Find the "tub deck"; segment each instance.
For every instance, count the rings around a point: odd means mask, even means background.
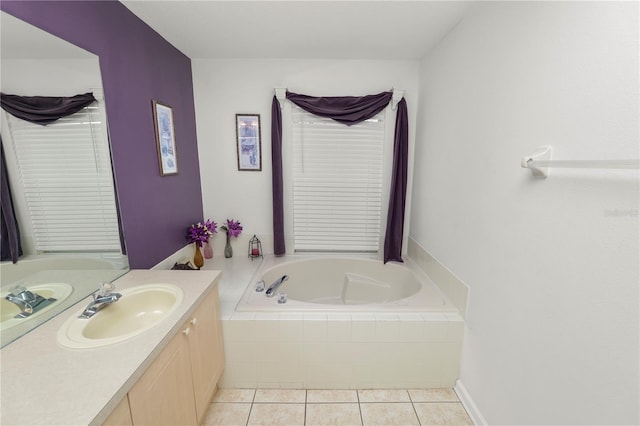
[[[451,303],[445,311],[424,310],[418,311],[385,310],[337,311],[269,311],[263,310],[237,311],[236,307],[264,261],[239,257],[230,259],[218,258],[206,262],[204,269],[223,269],[223,277],[220,284],[220,294],[226,365],[219,387],[224,388],[304,388],[308,389],[421,388],[452,387],[458,377],[464,325],[463,318]],[[287,258],[274,258],[276,262],[285,262]]]

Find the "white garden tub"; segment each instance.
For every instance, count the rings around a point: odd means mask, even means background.
[[[390,262],[386,264],[372,258],[353,256],[287,256],[283,258],[274,257],[266,258],[254,277],[237,306],[235,311],[314,312],[320,311],[332,312],[457,312],[456,308],[443,295],[434,283],[411,261],[402,264]],[[273,283],[285,275],[289,278],[277,289],[276,293],[286,293],[286,303],[278,303],[281,294],[270,298],[266,296],[266,291]],[[255,291],[261,280],[265,282],[265,291]]]

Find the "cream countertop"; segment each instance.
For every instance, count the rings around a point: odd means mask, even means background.
[[[74,425],[101,424],[120,401],[193,312],[196,306],[213,287],[221,275],[221,271],[132,270],[114,282],[117,290],[144,284],[161,283],[172,283],[182,288],[184,297],[180,306],[163,321],[144,333],[129,340],[107,347],[84,350],[75,350],[64,348],[57,343],[56,334],[66,319],[84,304],[88,304],[91,298],[87,298],[0,351],[1,363],[1,405],[0,424],[5,425]]]

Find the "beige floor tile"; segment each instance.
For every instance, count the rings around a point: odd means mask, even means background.
[[[358,396],[356,390],[307,390],[307,403],[348,403],[346,402],[358,403]]]
[[[438,389],[411,389],[408,391],[412,402],[460,402],[456,394],[452,389],[448,388],[440,388]]]
[[[359,406],[357,403],[339,403],[329,404],[319,403],[317,404],[308,404],[306,407],[306,426],[334,426],[338,425],[345,426],[358,426],[362,425]]]
[[[251,404],[241,403],[212,403],[204,418],[203,425],[208,426],[220,425],[221,426],[246,426],[251,408]]]
[[[305,404],[275,404],[260,403],[252,405],[251,413],[248,421],[247,426],[270,425],[295,426],[303,426],[305,422]]]
[[[246,403],[252,403],[255,393],[255,389],[218,389],[214,397],[213,402],[227,402]]]
[[[257,389],[256,392],[254,402],[261,403],[306,403],[306,391],[298,389]]]
[[[371,390],[358,390],[359,400],[361,403],[364,402],[410,402],[409,394],[406,390],[394,389],[382,390],[375,389]]]
[[[420,424],[411,403],[361,403],[360,406],[364,426],[376,425],[393,426],[399,426],[420,425]]]
[[[438,425],[466,425],[473,426],[473,423],[467,414],[461,403],[414,403],[414,406],[420,421],[423,426]]]

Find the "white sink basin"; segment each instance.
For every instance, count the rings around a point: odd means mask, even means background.
[[[49,304],[45,307],[24,318],[15,318],[15,316],[21,312],[21,309],[15,304],[5,299],[10,291],[4,291],[0,300],[0,330],[4,331],[15,326],[29,322],[47,312],[69,297],[73,291],[73,287],[66,283],[46,283],[42,284],[27,285],[26,288],[33,293],[40,295],[46,299],[55,298],[55,302]]]
[[[108,305],[88,319],[77,318],[86,308],[83,301],[83,306],[71,315],[59,330],[57,337],[60,344],[66,347],[76,349],[87,349],[105,346],[121,342],[136,336],[158,324],[176,309],[182,301],[183,293],[179,287],[171,284],[149,284],[129,288],[121,291],[115,290],[123,295],[118,301]]]

